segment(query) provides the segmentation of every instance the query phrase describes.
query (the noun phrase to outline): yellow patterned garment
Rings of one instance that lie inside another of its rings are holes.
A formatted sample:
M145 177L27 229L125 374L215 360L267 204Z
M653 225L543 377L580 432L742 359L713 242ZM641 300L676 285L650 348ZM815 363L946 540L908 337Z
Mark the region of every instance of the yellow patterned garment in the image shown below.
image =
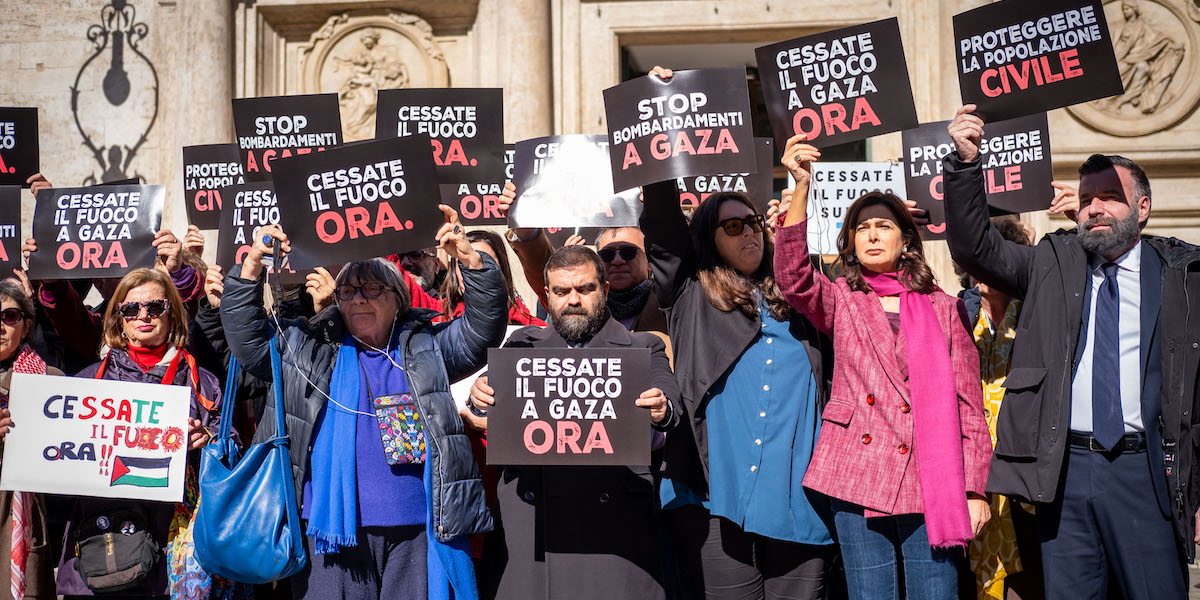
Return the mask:
M981 533L969 546L970 567L976 575L978 600L1003 600L1005 592L1004 577L1022 570L1011 513L1012 503L1006 496L993 494L990 501L992 517ZM973 333L979 356L986 417L994 448L996 440L996 425L1005 390L1003 385L1009 371L1012 351L1021 304L1020 300L1011 300L1000 323L995 328L981 309Z

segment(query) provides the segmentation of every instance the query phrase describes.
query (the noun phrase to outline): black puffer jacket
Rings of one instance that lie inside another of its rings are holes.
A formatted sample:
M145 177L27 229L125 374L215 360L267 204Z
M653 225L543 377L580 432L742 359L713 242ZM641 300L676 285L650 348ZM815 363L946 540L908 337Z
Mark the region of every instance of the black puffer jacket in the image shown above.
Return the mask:
M432 475L433 532L441 542L490 530L492 522L478 468L448 385L485 365L487 348L501 345L507 320L506 284L493 259L483 254L484 267L477 270L463 269L465 315L448 323L431 324L436 312L416 308L403 315L399 346L404 349L404 367L425 428ZM316 424L325 405L336 357L346 331L343 320L335 305L310 320L281 320L286 423L297 494L301 493L307 473ZM262 280L250 281L240 278L240 267L235 267L226 280L220 311L230 349L249 373L263 380L271 380L269 345L275 324L263 307ZM257 444L274 436L274 405L267 403L253 441Z

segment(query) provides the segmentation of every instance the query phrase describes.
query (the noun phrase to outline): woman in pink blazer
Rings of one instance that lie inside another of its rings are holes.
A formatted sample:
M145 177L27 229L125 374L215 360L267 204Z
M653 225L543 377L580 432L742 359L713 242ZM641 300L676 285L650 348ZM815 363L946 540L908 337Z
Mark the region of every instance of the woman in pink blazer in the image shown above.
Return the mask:
M808 259L806 214L810 165L820 154L799 135L788 142L783 162L797 181L790 210L780 216L774 267L779 287L787 302L833 339L835 359L831 397L822 415L824 423L803 485L833 498L835 527L844 558L850 595L856 600L873 598L952 599L957 596L957 570L968 542L991 516L984 490L992 451L978 378L978 355L961 316L959 301L938 288L924 257L919 230L904 204L893 195L873 192L860 197L849 209L839 236L838 266L845 276L833 282L814 270Z

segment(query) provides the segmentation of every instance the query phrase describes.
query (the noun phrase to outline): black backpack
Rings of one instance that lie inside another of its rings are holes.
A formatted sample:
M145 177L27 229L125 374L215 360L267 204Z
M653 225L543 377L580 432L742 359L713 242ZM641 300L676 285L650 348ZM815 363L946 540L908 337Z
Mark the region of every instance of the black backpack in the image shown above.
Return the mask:
M77 530L75 567L91 591L105 593L122 591L136 587L145 581L162 557L161 545L153 537L149 529L150 518L141 507L134 506L129 508L116 508L95 513L85 517Z

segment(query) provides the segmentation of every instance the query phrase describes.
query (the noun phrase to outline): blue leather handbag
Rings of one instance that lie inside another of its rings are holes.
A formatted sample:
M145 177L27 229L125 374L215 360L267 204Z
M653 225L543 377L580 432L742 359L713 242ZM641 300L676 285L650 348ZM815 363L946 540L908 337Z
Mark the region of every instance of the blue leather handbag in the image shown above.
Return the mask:
M274 336L270 344L276 424L275 437L252 446L242 456L231 436L237 375L241 367L231 355L225 390L224 408L217 437L203 450L199 477L200 497L194 528L195 557L207 572L238 582L260 584L280 580L299 572L307 563L303 530L298 512L285 419L281 357Z

